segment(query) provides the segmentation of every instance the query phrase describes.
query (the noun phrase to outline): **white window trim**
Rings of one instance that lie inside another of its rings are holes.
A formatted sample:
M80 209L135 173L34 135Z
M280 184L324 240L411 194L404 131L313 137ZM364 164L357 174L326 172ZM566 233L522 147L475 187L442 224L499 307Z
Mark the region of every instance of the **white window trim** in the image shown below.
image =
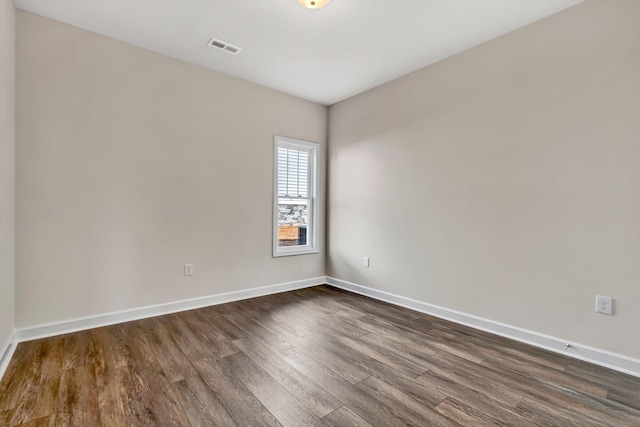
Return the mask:
M318 217L319 212L318 205L318 161L319 144L317 143L306 141L275 135L274 138L274 159L273 163L274 171L273 194L273 221L272 225L273 231L273 257L277 257L297 255L319 253L318 242L318 228L319 230ZM294 246L278 247L278 225L279 215L278 204L279 200L278 193L278 147L286 147L294 149L310 150L309 159L310 198L309 219L307 226L307 244L303 246Z

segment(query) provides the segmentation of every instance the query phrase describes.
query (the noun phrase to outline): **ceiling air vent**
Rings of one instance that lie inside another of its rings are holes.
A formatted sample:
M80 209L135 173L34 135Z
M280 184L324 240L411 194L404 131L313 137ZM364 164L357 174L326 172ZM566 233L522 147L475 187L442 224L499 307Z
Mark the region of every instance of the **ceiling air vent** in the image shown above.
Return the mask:
M228 53L235 55L237 55L242 49L238 47L225 42L218 39L212 38L207 44L210 46L214 47Z

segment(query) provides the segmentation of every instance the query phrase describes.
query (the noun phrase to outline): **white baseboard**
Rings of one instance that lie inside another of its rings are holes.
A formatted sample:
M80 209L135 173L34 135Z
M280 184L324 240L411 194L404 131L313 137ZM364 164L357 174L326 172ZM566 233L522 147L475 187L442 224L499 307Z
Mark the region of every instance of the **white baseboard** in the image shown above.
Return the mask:
M564 355L585 361L635 376L640 378L640 360L581 344L565 340L475 316L386 292L327 276L327 283L332 286L413 310L501 336ZM569 348L565 350L566 344L571 344Z
M16 329L17 342L29 341L98 327L105 326L194 309L283 292L319 285L326 283L326 276L267 286L185 300L121 311L32 326Z
M8 339L0 348L0 380L1 380L8 366L17 345L16 338L16 333L15 328L11 333Z
M635 376L640 378L640 360L588 346L460 312L331 277L322 276L314 278L191 299L128 310L20 328L14 331L7 342L0 349L0 379L4 373L15 350L17 343L99 327L209 306L309 287L327 283L332 286L457 323L518 341ZM566 344L572 344L569 349L565 350Z

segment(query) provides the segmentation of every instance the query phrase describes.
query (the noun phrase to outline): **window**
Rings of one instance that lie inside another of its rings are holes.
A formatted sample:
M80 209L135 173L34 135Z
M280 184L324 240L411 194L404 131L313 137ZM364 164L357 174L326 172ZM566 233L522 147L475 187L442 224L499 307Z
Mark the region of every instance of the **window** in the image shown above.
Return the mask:
M317 229L316 220L317 212L316 193L318 144L284 137L275 136L274 217L274 244L273 253L274 257L318 252L317 243Z

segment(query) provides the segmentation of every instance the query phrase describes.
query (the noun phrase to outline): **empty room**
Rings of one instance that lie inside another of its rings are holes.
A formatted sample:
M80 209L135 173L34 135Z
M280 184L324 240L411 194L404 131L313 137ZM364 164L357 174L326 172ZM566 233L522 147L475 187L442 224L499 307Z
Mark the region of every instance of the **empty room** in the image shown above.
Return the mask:
M0 0L0 426L640 426L640 0Z

